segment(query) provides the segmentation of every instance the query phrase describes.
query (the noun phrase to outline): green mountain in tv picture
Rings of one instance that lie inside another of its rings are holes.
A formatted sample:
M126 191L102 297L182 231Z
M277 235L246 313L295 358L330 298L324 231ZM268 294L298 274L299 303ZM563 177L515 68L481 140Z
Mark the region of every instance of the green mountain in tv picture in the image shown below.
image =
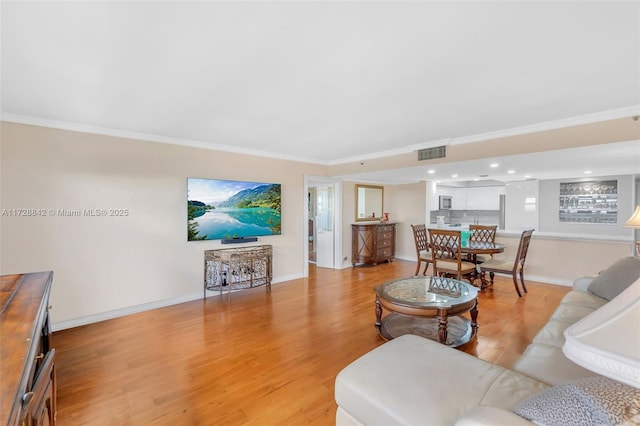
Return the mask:
M252 237L281 234L281 185L261 183L188 178L188 241L223 239L243 237Z

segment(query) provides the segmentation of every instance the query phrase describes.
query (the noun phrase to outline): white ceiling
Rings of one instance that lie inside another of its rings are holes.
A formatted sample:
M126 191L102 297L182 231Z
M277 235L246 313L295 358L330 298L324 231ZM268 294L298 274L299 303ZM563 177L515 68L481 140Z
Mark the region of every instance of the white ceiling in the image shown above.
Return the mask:
M9 1L1 1L1 104L3 120L29 123L328 164L333 164L447 140L590 116L622 117L640 113L640 1L297 1L215 1L173 2L169 1L105 2ZM583 168L590 157L603 162L603 152L591 147L568 156ZM538 156L530 156L503 167L536 169ZM640 151L637 144L628 146L624 159L631 153L631 166L640 171ZM567 162L550 162L547 156L540 156L544 167L568 167ZM477 174L486 174L486 166L478 163Z

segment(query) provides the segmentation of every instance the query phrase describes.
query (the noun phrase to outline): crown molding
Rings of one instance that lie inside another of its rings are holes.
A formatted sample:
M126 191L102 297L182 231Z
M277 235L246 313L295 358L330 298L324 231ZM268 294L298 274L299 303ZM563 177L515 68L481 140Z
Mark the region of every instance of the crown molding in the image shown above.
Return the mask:
M622 108L610 110L563 119L496 131L454 138L448 138L436 140L419 144L410 145L397 149L371 153L367 153L361 156L357 156L330 161L328 165L335 165L404 154L422 149L445 145L459 145L484 141L501 138L534 133L569 127L582 125L640 115L640 104Z
M6 113L2 113L0 119L7 122L51 128L86 133L152 142L183 146L248 155L300 162L327 165L327 162L321 162L315 159L298 157L277 153L233 146L202 141L176 138L157 135L102 127L85 124L74 123Z
M640 104L631 106L563 119L462 137L441 139L417 144L408 145L397 149L365 153L361 155L328 161L323 161L311 158L298 157L284 154L195 140L190 140L102 127L85 124L67 122L13 114L3 113L0 117L2 121L88 133L131 139L176 145L248 155L330 166L348 163L400 155L428 148L445 145L459 145L551 130L640 115Z
M640 104L627 107L573 117L565 119L545 122L496 131L456 138L452 140L451 145L458 145L508 137L541 132L563 128L590 124L605 121L635 116L640 114Z

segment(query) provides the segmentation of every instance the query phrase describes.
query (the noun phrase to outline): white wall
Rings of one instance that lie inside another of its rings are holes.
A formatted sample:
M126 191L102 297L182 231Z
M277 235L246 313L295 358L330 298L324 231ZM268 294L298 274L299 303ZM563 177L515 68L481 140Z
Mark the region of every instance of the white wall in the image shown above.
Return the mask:
M390 221L396 223L396 257L400 259L415 260L416 258L415 246L411 224L425 224L427 213L427 194L426 181L414 184L398 185L391 185L385 186L385 203L387 211L390 212Z
M610 241L586 238L582 239L559 238L541 234L534 231L530 245L525 266L525 279L563 285L571 285L575 278L586 275L595 275L619 259L631 255L632 246L630 242L620 241ZM496 238L497 242L507 245L504 253L496 255L497 259L511 260L515 258L520 238L520 233L499 232Z
M282 236L259 237L259 244L272 244L274 248L274 278L276 282L302 276L305 260L303 246L306 240L307 224L303 220L307 202L303 189L305 173L321 175L326 171L324 167L308 164L157 143L139 141L2 122L0 138L1 190L0 207L5 213L11 209L44 209L46 216L19 216L3 214L0 224L0 274L54 270L54 279L51 298L53 326L72 325L113 312L203 297L203 250L222 247L219 241L186 242L186 177L216 178L282 183ZM98 209L123 209L127 216L61 216L59 209L71 210Z

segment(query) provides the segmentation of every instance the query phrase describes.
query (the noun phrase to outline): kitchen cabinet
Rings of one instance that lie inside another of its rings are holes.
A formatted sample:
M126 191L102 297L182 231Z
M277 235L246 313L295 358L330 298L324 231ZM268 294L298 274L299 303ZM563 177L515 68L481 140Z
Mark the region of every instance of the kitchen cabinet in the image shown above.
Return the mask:
M467 210L467 190L464 188L455 188L452 192L452 199L451 210Z
M452 210L500 210L500 195L505 194L505 186L479 187L462 188L444 187L439 186L436 191L437 195L446 195L452 197Z
M504 187L479 187L477 188L467 188L466 200L467 206L467 210L500 210L500 195L504 193Z

